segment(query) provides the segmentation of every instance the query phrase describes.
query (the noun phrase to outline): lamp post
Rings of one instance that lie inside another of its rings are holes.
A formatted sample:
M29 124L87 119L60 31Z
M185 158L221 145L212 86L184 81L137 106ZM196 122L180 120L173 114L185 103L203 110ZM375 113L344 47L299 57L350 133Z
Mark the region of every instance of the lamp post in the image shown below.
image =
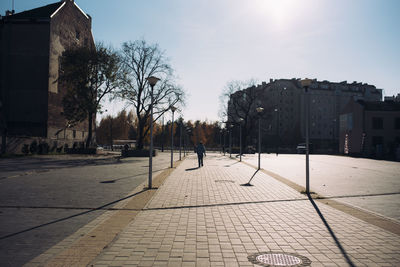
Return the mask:
M181 156L182 140L182 127L183 121L181 118L179 126L180 127L180 131L179 142L180 142L179 149L179 161L181 161Z
M257 107L256 110L258 114L259 125L258 134L258 165L258 171L260 168L260 163L261 147L261 113L263 112L264 108L260 107Z
M151 95L150 112L151 110L150 117L150 140L149 159L149 167L148 188L151 189L152 187L152 166L153 146L153 100L153 90L155 85L160 79L156 77L152 76L151 76L147 78L146 79L151 87Z
M232 155L232 126L233 125L229 124L229 147L230 159Z
M240 128L239 133L240 133L239 136L240 154L240 163L242 160L242 123L244 120L243 118L239 118L239 126L240 126L239 130Z
M310 194L309 171L309 98L308 89L311 84L312 80L306 78L306 79L301 80L301 84L303 88L304 86L305 92L305 128L306 148L306 194L308 195Z
M177 108L173 106L170 107L170 108L172 112L172 116L171 133L171 168L173 168L173 138L174 140L173 136L173 132L174 120L174 112L175 112Z
M276 113L276 122L277 120L276 127L276 156L278 156L279 150L279 110L280 109L276 108L274 110Z
M162 132L161 143L162 141L161 146L161 151L164 152L164 114L162 117Z

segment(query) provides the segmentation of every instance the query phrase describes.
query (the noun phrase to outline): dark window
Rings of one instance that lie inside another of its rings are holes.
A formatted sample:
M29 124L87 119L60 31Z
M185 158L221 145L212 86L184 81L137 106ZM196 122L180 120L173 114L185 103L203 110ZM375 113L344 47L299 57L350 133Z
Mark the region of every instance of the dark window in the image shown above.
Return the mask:
M82 131L82 138L84 138L84 131Z
M373 118L372 119L372 128L375 129L383 129L383 118L379 117L375 117Z
M76 138L76 130L73 130L73 138Z
M76 32L76 39L79 40L80 40L80 31L76 30L75 34Z
M395 126L394 124L395 128L396 129L400 129L400 117L396 117L398 118L395 118Z

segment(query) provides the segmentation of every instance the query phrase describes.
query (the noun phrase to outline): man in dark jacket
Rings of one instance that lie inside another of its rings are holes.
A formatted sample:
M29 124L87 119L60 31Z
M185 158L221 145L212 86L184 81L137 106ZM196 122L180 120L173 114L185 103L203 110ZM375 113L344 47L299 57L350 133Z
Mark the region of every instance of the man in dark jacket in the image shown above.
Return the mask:
M197 146L196 148L196 152L198 157L198 161L199 167L203 166L203 153L206 157L206 153L204 145L203 145L201 141Z

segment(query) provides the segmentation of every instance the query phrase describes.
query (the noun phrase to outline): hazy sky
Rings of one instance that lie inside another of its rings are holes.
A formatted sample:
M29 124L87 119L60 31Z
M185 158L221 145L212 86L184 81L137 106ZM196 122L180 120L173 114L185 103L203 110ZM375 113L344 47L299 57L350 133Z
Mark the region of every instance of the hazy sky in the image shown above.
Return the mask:
M185 119L218 120L219 96L226 83L230 80L246 80L255 77L259 82L282 78L315 78L319 80L360 82L372 84L384 90L384 96L400 93L400 1L394 0L215 0L75 0L77 4L93 18L92 30L95 40L110 44L117 48L125 41L143 38L151 43L157 43L166 53L179 78L178 83L184 87L188 95L186 106L182 112ZM50 0L14 0L16 13L54 2ZM1 14L12 7L12 0L0 0ZM115 103L112 108L107 104L108 110L118 111L123 105Z

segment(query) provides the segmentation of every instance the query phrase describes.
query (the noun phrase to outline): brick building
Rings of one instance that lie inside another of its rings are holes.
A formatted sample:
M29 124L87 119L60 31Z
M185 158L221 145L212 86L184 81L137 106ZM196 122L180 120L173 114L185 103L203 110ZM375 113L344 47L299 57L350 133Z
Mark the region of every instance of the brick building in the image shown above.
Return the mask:
M87 135L87 125L83 123L71 128L62 115L62 100L68 87L58 82L59 64L59 58L65 49L74 46L85 46L94 47L94 42L91 30L91 17L83 12L73 0L65 0L19 13L7 12L6 16L0 18L0 100L2 104L1 112L3 133L7 133L7 151L20 152L20 145L36 138L47 141L50 146L56 141L61 144L66 143L70 144L83 141Z

